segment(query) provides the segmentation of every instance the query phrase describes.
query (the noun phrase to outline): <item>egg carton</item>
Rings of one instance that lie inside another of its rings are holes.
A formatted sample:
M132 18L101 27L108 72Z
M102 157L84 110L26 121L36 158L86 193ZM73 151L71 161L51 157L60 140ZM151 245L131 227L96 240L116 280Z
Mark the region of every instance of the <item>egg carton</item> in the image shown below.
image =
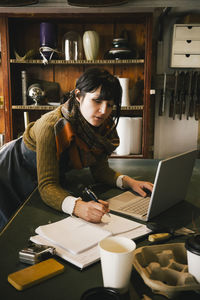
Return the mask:
M137 271L141 276L146 284L151 288L154 293L162 294L168 298L172 298L178 294L179 292L192 290L195 291L200 292L200 285L192 275L188 271L187 258L187 254L184 243L176 243L172 244L168 244L147 246L141 247L135 250L134 253L133 265Z

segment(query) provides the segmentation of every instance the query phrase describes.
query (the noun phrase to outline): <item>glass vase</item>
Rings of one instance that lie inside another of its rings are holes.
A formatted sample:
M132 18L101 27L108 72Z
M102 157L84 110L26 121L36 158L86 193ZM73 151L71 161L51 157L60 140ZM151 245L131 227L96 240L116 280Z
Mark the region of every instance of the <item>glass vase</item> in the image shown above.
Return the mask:
M72 31L70 31L66 33L65 34L63 37L63 51L65 59L66 60L77 60L82 59L82 51L83 53L82 45L82 41L81 37L78 32Z

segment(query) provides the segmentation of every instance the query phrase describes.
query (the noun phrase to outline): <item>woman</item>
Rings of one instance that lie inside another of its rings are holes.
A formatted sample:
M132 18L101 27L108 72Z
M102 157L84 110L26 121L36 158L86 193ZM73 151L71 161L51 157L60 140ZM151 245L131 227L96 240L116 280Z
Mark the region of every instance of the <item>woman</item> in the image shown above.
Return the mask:
M122 175L108 167L108 157L116 148L120 144L116 130L116 126L120 113L122 90L118 79L110 74L108 71L95 68L90 68L77 81L75 89L70 93L66 102L53 111L45 114L35 122L30 123L27 127L22 137L7 144L0 151L0 227L4 226L9 219L16 210L37 186L39 190L41 197L45 203L55 209L71 214L75 215L91 222L100 222L103 215L109 211L108 202L99 199L99 203L93 201L85 202L80 198L73 197L64 187L64 174L72 169L81 169L88 166L95 181L123 188L130 188L143 196L147 195L143 189L152 190L152 184L148 182L137 181L127 176ZM113 105L116 105L116 119L114 122L111 116Z

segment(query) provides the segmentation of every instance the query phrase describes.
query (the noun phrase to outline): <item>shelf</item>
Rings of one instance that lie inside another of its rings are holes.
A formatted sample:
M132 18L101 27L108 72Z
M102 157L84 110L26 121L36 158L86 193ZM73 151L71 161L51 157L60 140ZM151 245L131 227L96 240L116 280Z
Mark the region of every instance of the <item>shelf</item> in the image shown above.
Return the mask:
M133 13L133 12L137 13L141 12L152 13L154 12L156 8L173 7L175 8L180 7L186 9L187 12L189 7L195 9L200 6L197 0L190 0L188 3L188 0L138 0L130 1L126 4L113 6L97 7L89 7L73 6L68 4L66 0L59 0L55 1L51 0L40 0L37 4L22 6L16 6L8 7L1 5L0 7L1 13L14 14L14 15L19 14L25 14L23 15L32 14L42 14L46 15L53 14L85 14L102 13L106 14L111 13L122 13L120 14L129 13Z
M12 109L15 110L53 110L61 104L58 104L58 106L44 105L12 105ZM142 111L144 107L143 105L134 105L132 106L124 106L120 109L123 111ZM112 109L115 110L115 109L116 108ZM1 109L1 105L0 107Z
M66 0L60 0L55 1L49 0L40 0L37 4L22 6L11 6L13 7L0 6L1 13L14 14L43 14L47 15L52 14L82 14L105 13L103 14L112 13L117 13L146 12L151 13L154 11L154 7L152 5L152 0L138 0L134 0L134 3L129 3L121 5L101 7L89 7L73 6L68 4ZM158 0L154 0L155 3ZM181 2L185 0L179 0ZM141 1L145 4L141 4ZM175 2L173 1L171 0L171 2ZM136 1L136 5L135 2Z
M144 108L144 106L142 105L134 105L132 106L122 106L121 109L123 111L127 111L128 109L128 111L143 110Z
M114 153L108 158L112 158L110 159L115 158L128 158L126 159L135 158L143 158L143 155L141 154L132 154L124 156L122 155L118 155L115 153Z
M121 60L76 60L78 61L70 60L51 60L47 63L50 64L54 65L59 64L57 65L64 64L68 64L66 65L73 64L77 65L84 64L107 64L142 64L144 63L144 59L125 59ZM43 60L38 59L20 60L14 59L10 59L10 63L17 64L43 64Z
M15 110L22 110L26 111L29 110L37 110L35 111L40 110L38 111L43 110L53 110L60 105L56 106L48 105L12 105L12 109Z

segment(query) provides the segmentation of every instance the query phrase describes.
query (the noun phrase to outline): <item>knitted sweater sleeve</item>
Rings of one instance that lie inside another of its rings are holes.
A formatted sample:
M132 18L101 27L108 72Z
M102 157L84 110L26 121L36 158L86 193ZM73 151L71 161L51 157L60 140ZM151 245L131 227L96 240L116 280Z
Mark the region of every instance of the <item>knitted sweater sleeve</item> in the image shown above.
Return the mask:
M100 159L98 159L96 163L90 167L90 170L95 181L98 182L111 186L116 186L116 182L119 175L120 177L121 173L117 172L111 168L109 166L108 159L107 157L103 157Z
M48 119L48 121L42 118L36 122L34 126L34 133L36 141L37 170L38 178L38 185L39 191L43 201L48 205L58 210L62 210L62 203L65 198L70 195L66 190L62 188L59 182L59 163L56 156L56 147L54 131L54 124L55 120L52 119L52 121Z

